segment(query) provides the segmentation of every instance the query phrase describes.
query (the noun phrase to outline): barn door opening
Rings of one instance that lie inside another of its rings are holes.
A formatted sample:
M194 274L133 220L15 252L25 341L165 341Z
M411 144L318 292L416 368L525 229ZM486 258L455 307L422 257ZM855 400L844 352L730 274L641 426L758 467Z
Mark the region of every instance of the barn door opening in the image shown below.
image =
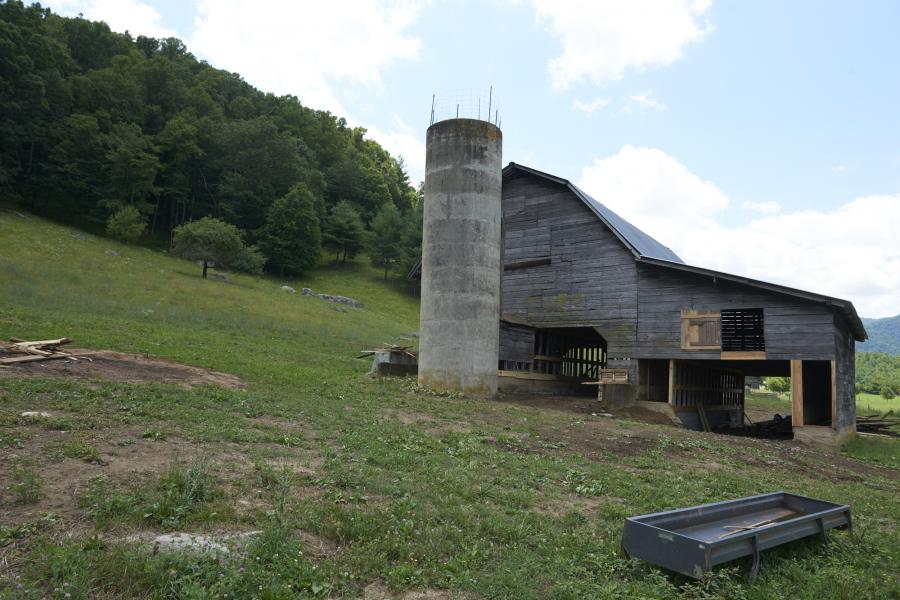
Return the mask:
M832 422L835 393L834 368L833 361L823 360L793 360L791 364L793 414L793 426L831 426Z
M591 328L572 328L536 329L534 341L534 368L536 372L571 378L584 378L597 379L601 368L606 364L606 340Z
M791 364L793 414L793 426L831 426L832 421L834 398L834 376L832 360L793 360Z

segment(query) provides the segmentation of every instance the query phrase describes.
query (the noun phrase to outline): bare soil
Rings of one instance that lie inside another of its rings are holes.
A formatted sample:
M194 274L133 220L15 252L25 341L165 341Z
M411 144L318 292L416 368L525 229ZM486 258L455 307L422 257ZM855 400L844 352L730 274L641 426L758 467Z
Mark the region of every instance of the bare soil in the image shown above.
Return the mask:
M591 460L606 462L620 458L640 455L656 447L664 437L677 442L704 441L717 446L728 446L737 460L745 464L790 472L801 472L834 482L854 482L878 487L877 478L894 482L900 481L900 471L847 457L833 448L809 446L792 440L761 439L691 431L675 426L667 418L661 423L656 412L635 410L617 411L613 418L600 416L604 411L592 397L517 394L500 397L499 402L539 408L547 412L577 416L575 421L564 426L539 425L537 431L544 442L558 442L564 444L561 452L577 453ZM675 444L665 448L660 459L698 467L715 469L723 466L716 462L713 452L692 448L682 449ZM653 425L649 427L625 427L619 416ZM547 452L543 447L536 446L517 451ZM503 422L502 413L494 413L490 418Z
M145 382L170 383L188 387L199 385L214 385L231 389L243 387L243 382L236 376L203 368L146 356L109 351L98 351L64 348L67 352L76 356L77 360L61 359L32 362L0 366L0 378L45 378L50 377L88 379L103 379L136 383Z

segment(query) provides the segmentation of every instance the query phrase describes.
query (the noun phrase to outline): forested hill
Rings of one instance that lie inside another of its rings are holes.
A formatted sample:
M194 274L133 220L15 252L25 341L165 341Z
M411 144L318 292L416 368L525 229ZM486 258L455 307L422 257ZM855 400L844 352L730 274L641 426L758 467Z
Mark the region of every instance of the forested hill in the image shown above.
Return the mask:
M304 106L299 98L267 94L250 86L237 74L225 72L196 59L179 39L158 39L114 33L104 23L58 16L39 6L10 1L0 4L0 201L14 201L35 212L69 223L100 229L118 211L138 214L145 235L167 244L176 225L210 215L238 226L248 243L257 244L267 225L281 226L287 210L270 211L278 198L290 197L286 204L312 204L298 216L318 221L309 236L318 250L320 224L323 244L329 249L328 220L340 202L340 219L353 221L357 215L368 229L378 212L390 207L389 221L397 226L399 219L416 220L416 195L401 162L365 136L365 129L348 127L343 118ZM339 254L344 249L336 242L330 248Z
M900 355L900 315L892 317L877 319L870 319L864 318L863 322L869 335L869 340L863 343L857 344L857 351L874 352L879 352Z

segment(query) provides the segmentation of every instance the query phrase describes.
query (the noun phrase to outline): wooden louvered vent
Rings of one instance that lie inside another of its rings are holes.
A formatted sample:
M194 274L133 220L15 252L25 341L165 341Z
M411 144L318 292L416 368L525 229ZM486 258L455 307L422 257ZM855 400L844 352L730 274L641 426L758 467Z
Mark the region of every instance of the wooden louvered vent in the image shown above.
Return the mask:
M681 312L682 333L682 350L721 350L720 326L721 312L706 312L686 310Z
M735 310L721 310L721 346L723 352L734 352L765 351L765 343L763 309L739 309Z

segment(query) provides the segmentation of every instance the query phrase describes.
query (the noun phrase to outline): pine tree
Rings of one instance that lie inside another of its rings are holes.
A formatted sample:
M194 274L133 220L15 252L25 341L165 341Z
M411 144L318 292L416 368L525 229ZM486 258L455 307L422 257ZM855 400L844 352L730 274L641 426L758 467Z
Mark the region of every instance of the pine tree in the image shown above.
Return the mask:
M335 258L343 263L349 258L353 258L362 250L365 239L365 230L359 214L352 204L346 201L341 201L335 206L322 227L322 246L335 253Z
M388 202L383 205L371 222L371 231L369 237L369 255L374 264L384 268L384 279L387 280L389 271L396 266L402 254L402 239L404 224L401 213L392 203Z

